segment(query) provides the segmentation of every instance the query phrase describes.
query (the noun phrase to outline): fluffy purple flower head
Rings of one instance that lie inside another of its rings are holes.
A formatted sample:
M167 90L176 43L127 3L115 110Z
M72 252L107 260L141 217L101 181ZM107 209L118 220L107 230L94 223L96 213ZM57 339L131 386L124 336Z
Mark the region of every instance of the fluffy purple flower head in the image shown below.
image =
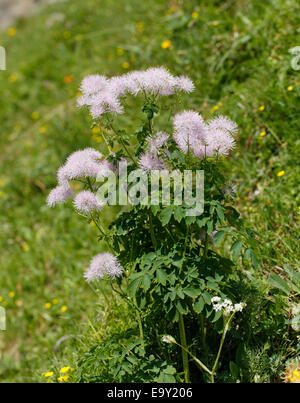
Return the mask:
M187 154L189 149L194 152L196 156L201 156L205 147L207 132L207 128L201 116L197 112L193 111L183 111L183 112L176 114L174 118L174 138L180 150Z
M80 88L80 90L84 95L89 96L98 93L98 92L107 88L108 82L107 78L105 76L97 75L89 75L83 79Z
M67 199L69 199L73 197L73 192L69 185L65 183L65 184L55 187L50 193L47 199L47 202L48 206L52 207L56 205L56 204L60 204L64 203Z
M185 76L180 76L175 78L175 88L178 90L185 91L183 92L191 93L194 89L195 88L194 84L191 79Z
M234 148L236 143L235 140L229 132L224 130L218 129L216 130L209 130L208 133L207 140L206 155L209 156L219 155L220 156L227 156L232 149Z
M123 267L119 263L117 258L110 253L106 252L95 255L91 260L89 268L85 272L84 276L87 282L91 282L97 280L102 279L105 274L109 277L113 279L121 276L123 271Z
M88 214L93 212L94 211L99 211L103 208L105 204L98 201L95 195L95 194L90 191L82 191L77 194L77 195L74 200L74 205L77 210L85 214Z
M238 130L237 124L225 116L221 115L213 119L208 122L208 129L211 131L217 130L221 130L226 131L233 135L237 134Z
M166 68L162 67L157 67L153 68L150 68L145 71L134 71L127 74L123 76L124 78L122 86L124 88L123 92L125 93L126 91L135 95L141 92L145 92L149 94L152 94L165 96L169 95L174 94L176 90L182 90L180 91L190 92L194 89L194 85L191 80L184 76L178 77L174 77Z
M167 168L164 164L163 160L149 152L148 152L141 155L138 164L141 169L147 172L151 172L153 170L162 170Z
M93 118L98 118L104 113L118 113L118 114L123 112L123 108L118 98L119 92L117 91L118 87L117 83L113 83L112 79L108 80L105 76L96 75L92 75L85 78L82 82L80 89L83 94L77 101L78 105L81 107L85 105L89 107L91 114Z
M58 171L58 180L59 184L67 183L67 181L83 177L91 177L96 178L99 170L102 167L101 162L99 159L102 158L102 154L94 149L92 148L85 148L87 149L77 151L73 153L68 157L66 162Z
M158 132L153 136L149 136L146 140L148 144L148 148L149 152L155 155L157 155L159 151L162 147L166 147L169 137L170 136L166 133L162 132Z

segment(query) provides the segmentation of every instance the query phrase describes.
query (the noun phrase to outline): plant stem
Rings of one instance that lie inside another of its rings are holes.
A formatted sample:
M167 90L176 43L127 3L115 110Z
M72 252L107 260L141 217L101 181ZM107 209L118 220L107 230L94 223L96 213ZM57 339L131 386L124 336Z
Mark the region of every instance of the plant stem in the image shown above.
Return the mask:
M175 343L175 344L182 348L186 353L190 355L195 362L206 372L211 375L212 375L212 373L200 360L196 357L186 348L180 344L176 342Z
M144 337L142 321L139 309L137 308L137 304L135 296L134 298L134 303L137 309L136 310L137 314L137 318L139 329L140 337L142 340L142 344L144 352L145 354L145 350Z
M185 331L184 320L182 315L180 312L179 317L179 327L180 335L182 350L182 358L184 371L185 377L185 383L190 383L189 365L188 360L188 355L187 350L188 352L187 346L186 335Z
M132 155L128 149L122 136L122 132L120 130L119 132L115 130L112 123L109 123L109 126L114 133L118 136L119 136L120 142L121 142L124 149L127 154L127 155L131 160L135 165L135 161Z
M224 342L229 326L230 322L233 317L234 313L230 316L230 317L225 325L222 336L219 348L215 362L211 372L211 380L213 384L214 382L214 376L216 368L217 367L220 356Z

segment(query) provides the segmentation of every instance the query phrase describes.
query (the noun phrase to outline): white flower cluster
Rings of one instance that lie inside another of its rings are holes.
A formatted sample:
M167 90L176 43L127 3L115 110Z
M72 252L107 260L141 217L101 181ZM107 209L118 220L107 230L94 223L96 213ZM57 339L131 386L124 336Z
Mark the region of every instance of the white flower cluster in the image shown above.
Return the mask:
M228 314L236 312L241 312L246 305L245 303L241 302L242 303L233 304L231 300L227 299L223 300L222 302L221 298L216 296L211 299L211 301L213 305L213 309L217 312L221 310L226 314Z

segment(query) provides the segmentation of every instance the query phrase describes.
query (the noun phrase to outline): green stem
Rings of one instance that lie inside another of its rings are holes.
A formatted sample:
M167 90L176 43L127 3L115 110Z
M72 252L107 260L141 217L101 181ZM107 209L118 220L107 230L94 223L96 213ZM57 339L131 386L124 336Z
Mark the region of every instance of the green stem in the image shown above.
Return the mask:
M134 299L134 303L137 309L136 310L137 314L137 318L139 329L140 337L142 340L142 345L144 353L145 353L144 335L143 329L142 320L139 309L137 308L137 304L135 296Z
M190 355L195 362L206 372L211 375L212 375L212 373L200 360L196 357L186 348L180 344L176 342L175 344L182 348L186 353Z
M131 160L135 165L135 161L132 155L128 149L122 136L122 132L120 131L116 131L113 126L112 123L109 123L109 126L114 133L119 137L121 143L124 148L124 149L127 154L127 155Z
M182 358L184 371L185 377L185 383L190 383L189 365L188 360L188 353L186 337L184 322L184 320L182 315L180 312L179 317L179 326L180 336L182 351Z
M211 382L214 383L214 379L215 371L217 367L221 353L226 335L229 327L230 322L233 317L234 313L233 313L228 320L224 327L224 328L220 344L216 359L213 367L211 373Z

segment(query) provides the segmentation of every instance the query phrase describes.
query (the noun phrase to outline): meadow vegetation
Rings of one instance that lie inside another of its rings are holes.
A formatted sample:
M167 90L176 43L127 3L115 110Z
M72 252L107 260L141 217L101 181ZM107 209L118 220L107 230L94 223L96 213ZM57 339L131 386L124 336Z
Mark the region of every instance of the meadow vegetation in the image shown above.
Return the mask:
M175 75L186 74L194 81L196 88L193 93L182 97L182 107L197 110L206 120L223 113L239 124L238 148L225 163L223 173L234 187L236 194L235 206L248 226L254 228L259 262L253 266L241 259L235 259L236 270L255 291L256 296L241 315L239 325L242 330L244 349L239 348L240 333L236 329L227 336L219 381L279 382L286 365L299 357L298 337L299 327L299 223L299 117L300 73L291 66L292 55L288 50L299 45L300 7L295 1L274 0L260 1L167 1L155 0L150 3L131 0L125 2L86 0L75 0L56 3L42 8L36 15L18 22L8 30L0 33L0 45L7 49L7 71L0 71L1 106L0 211L0 304L7 310L7 330L0 333L0 382L89 381L110 381L117 378L108 367L101 373L101 360L110 355L118 358L120 351L116 344L125 345L137 326L134 312L104 283L97 289L90 286L82 278L91 256L107 249L105 243L97 243L95 226L89 225L70 209L60 206L54 212L45 204L48 193L56 184L55 172L69 154L78 149L90 146L101 150L105 147L100 129L94 126L88 114L76 106L79 85L83 77L89 74L117 75L132 70L164 65ZM179 347L169 345L168 356L178 373L182 372ZM155 367L143 362L129 364L141 368L140 377L151 380L155 376ZM142 116L125 115L120 119L127 128L136 127ZM220 242L217 250L224 256L231 257L228 244ZM118 211L116 207L105 217L108 226ZM244 297L247 293L246 288L238 290ZM197 350L196 338L190 348ZM164 373L173 377L173 368ZM131 107L136 107L136 100L131 100ZM158 120L172 125L159 116ZM194 374L198 381L206 380ZM182 374L175 380L183 380Z

